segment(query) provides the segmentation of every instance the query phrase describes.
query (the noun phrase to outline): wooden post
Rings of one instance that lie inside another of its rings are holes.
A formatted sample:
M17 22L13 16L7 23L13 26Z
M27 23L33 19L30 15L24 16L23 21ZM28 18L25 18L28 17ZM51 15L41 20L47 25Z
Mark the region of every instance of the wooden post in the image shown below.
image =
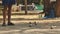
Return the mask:
M27 14L27 0L25 0L25 14Z
M56 0L56 13L55 11L56 17L60 17L60 0Z
M19 11L19 0L16 0L17 4L17 8L16 11Z

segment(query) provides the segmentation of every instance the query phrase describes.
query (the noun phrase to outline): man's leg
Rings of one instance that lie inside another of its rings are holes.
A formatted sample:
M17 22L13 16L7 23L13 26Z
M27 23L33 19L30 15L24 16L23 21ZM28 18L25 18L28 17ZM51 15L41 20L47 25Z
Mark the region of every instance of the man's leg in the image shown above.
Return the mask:
M2 26L5 26L6 24L5 25L6 17L7 6L5 4L3 11L3 22Z
M12 6L8 6L8 25L13 25L15 24L11 23L11 10Z

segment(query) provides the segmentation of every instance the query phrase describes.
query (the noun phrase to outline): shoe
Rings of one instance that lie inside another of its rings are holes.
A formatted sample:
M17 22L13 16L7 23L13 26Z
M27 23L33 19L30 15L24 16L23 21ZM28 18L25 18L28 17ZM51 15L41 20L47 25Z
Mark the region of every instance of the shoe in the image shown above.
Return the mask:
M3 22L2 26L6 26L5 22L4 24Z
M10 22L8 22L8 26L13 26L14 24Z

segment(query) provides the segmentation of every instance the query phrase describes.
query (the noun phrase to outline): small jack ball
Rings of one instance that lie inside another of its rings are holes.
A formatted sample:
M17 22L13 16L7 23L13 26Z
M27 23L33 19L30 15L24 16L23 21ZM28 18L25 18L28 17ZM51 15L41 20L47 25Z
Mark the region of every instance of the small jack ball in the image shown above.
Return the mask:
M34 22L35 25L38 25L36 24L38 23Z

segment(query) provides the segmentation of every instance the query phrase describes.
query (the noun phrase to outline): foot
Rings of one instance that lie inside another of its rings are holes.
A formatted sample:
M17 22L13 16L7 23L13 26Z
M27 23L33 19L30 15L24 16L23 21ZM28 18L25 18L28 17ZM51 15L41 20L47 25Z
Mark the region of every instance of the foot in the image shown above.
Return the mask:
M13 26L14 24L10 22L8 22L9 27L10 26Z
M3 22L2 26L6 26L5 22L4 24Z

